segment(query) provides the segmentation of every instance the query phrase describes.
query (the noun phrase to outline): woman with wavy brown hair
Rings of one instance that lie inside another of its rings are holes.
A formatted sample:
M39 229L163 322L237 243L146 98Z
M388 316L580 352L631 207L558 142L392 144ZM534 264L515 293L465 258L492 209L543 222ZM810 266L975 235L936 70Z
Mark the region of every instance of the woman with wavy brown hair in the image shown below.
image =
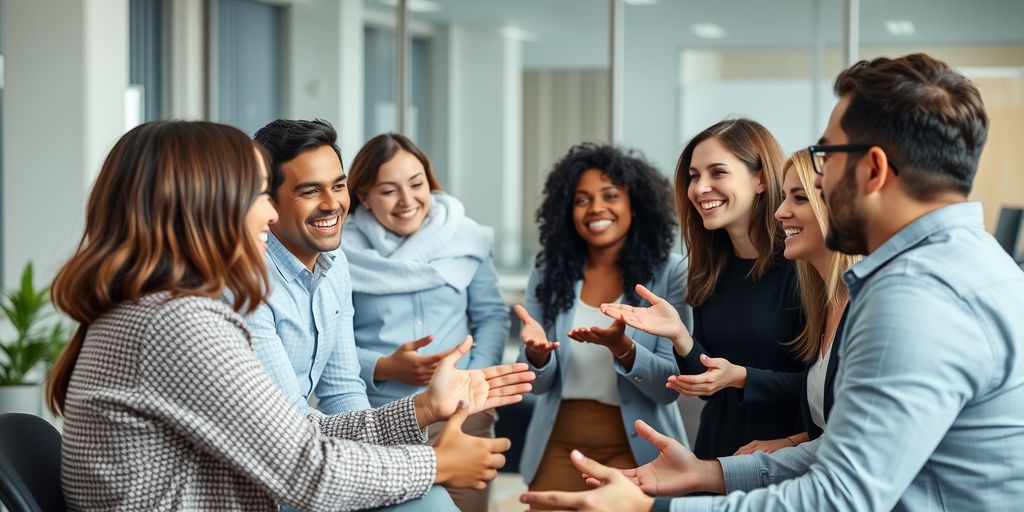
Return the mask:
M646 291L642 297L652 303L651 308L630 308L625 305L602 306L605 313L650 333L672 338L681 375L669 377L668 386L685 395L706 398L693 451L703 459L730 455L752 440L781 438L799 431L799 393L803 364L786 345L800 333L802 320L795 266L782 257L783 231L772 215L780 203L783 155L778 142L765 127L755 121L739 118L716 123L689 140L676 166L675 188L680 224L689 259L687 300L693 307L694 318L692 335L660 297Z
M443 363L425 393L401 399L376 409L334 416L302 416L275 387L252 351L249 332L239 312L250 312L264 299L266 278L262 258L268 227L278 217L268 198L266 160L257 146L237 128L206 122L158 121L133 128L116 143L103 165L88 201L84 234L76 252L60 271L51 289L55 305L80 325L47 381L47 398L52 410L63 413L62 485L71 509L210 510L276 510L278 501L307 510L350 510L392 504L424 496L435 482L461 487L482 487L501 463L509 441L472 438L456 430L468 414L519 400L530 379L522 364L465 372L454 368L455 359L469 349L470 339ZM434 448L423 446L425 425L451 417L450 428Z

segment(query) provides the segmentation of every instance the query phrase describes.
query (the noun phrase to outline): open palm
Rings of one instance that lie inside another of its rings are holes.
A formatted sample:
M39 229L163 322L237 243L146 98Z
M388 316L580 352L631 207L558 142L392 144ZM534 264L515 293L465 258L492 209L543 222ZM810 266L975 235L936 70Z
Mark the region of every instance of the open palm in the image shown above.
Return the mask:
M655 496L680 495L698 490L700 481L699 470L702 463L692 452L677 441L661 434L641 420L636 420L635 425L637 433L656 446L659 450L659 455L651 462L633 469L622 470L623 474L641 488L645 493ZM588 483L595 484L588 479Z
M455 413L460 401L464 401L469 410L468 414L474 414L485 410L522 401L522 394L530 391L535 376L524 363L493 366L481 369L463 370L454 367L458 360L472 347L472 336L467 336L466 340L441 360L424 394L431 414L431 422L445 420Z
M607 316L650 334L657 336L672 338L682 337L687 330L674 306L667 301L659 297L645 287L638 284L636 290L639 296L652 304L648 307L637 307L626 304L612 303L601 304L601 311Z

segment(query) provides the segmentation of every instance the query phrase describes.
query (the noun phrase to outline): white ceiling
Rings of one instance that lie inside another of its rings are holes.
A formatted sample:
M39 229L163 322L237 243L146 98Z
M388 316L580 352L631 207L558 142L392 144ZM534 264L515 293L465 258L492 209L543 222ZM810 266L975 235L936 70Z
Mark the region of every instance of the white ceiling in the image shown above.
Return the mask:
M815 36L814 10L817 3L822 34L828 46L839 46L842 32L843 0L662 0L651 6L625 5L624 24L627 53L631 40L657 38L658 43L683 48L786 48L811 47ZM607 65L608 0L432 0L441 7L438 11L412 13L410 18L442 24L455 23L468 27L493 28L512 26L537 35L538 40L524 43L524 63L527 67L566 65L570 66ZM860 21L861 45L1024 45L1024 0L861 0ZM721 25L728 35L720 40L700 39L689 29L693 23L710 23ZM885 30L886 20L910 20L916 28L916 34L909 36L892 36ZM367 7L389 9L379 0L366 0Z

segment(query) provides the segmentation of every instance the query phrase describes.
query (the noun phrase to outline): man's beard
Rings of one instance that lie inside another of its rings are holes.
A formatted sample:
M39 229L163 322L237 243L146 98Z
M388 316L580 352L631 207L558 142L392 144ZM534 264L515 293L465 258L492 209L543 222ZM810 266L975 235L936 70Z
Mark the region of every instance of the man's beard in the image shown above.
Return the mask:
M852 171L848 168L844 177L830 196L825 200L829 213L828 223L829 227L825 241L826 246L831 250L850 255L865 255L869 253L865 234L865 220L854 200L855 181Z

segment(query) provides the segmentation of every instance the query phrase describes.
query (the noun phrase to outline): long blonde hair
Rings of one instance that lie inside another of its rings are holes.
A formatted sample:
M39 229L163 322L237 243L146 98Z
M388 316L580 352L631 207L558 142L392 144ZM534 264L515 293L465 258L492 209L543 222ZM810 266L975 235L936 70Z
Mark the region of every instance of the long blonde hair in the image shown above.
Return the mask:
M796 262L801 298L806 319L804 328L791 343L794 350L800 359L807 362L816 360L820 352L830 309L837 306L848 298L848 291L841 274L852 265L860 260L859 256L846 255L837 251L831 251L825 278L820 274L810 262L802 260ZM827 231L827 211L820 194L817 193L814 185L815 177L810 156L806 151L799 151L791 156L783 166L783 180L789 171L796 171L823 236Z
M252 312L265 297L267 280L261 251L246 230L245 217L262 190L261 158L266 161L265 153L242 132L230 126L200 121L155 121L138 126L123 136L114 146L103 165L91 192L86 211L85 230L76 252L60 270L50 290L54 305L80 324L46 380L46 400L53 413L63 412L68 385L88 327L99 317L123 302L133 302L153 292L168 291L176 296L191 295L219 298L226 287L234 293L234 310Z

